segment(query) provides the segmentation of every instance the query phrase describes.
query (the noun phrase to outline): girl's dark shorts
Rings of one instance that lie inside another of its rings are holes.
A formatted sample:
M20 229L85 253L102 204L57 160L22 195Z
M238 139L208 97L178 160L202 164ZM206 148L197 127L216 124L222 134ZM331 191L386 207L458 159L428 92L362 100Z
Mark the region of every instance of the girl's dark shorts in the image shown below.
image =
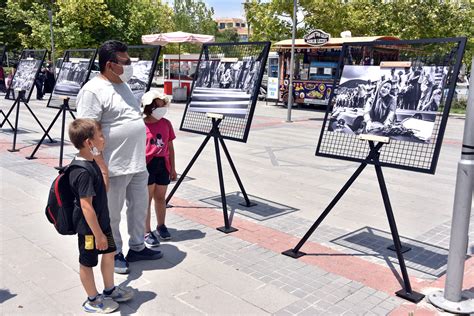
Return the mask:
M170 182L170 175L166 167L165 158L163 157L155 157L147 164L147 168L149 175L148 181L148 185L156 184L161 185L168 185Z
M80 264L87 267L95 267L98 263L98 254L104 254L117 251L116 247L111 230L103 233L106 235L108 243L108 248L105 250L97 250L95 243L95 238L92 234L90 235L84 235L78 234L79 259Z

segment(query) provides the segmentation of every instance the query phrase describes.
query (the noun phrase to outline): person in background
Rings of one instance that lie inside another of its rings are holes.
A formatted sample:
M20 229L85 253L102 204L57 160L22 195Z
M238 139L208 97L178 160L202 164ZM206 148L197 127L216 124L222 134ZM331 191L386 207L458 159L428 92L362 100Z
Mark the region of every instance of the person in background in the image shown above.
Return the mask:
M15 99L15 93L13 89L12 88L12 84L13 78L16 72L17 68L17 63L13 64L12 68L9 74L5 80L6 90L6 97L4 98L11 99Z
M5 75L3 67L0 64L0 92L6 92Z
M52 62L48 62L45 69L45 75L44 90L44 94L48 93L52 93L54 88L55 82L55 78L51 63Z
M38 74L36 77L34 82L36 90L36 99L39 100L43 100L44 93L43 88L44 83L46 78L46 72L45 68L42 68L38 73Z

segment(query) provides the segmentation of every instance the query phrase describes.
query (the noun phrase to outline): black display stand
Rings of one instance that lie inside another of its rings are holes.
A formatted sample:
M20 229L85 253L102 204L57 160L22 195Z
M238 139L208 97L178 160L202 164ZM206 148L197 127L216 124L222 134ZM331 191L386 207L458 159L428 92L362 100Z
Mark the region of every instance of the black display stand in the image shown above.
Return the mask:
M33 151L30 156L26 157L26 159L36 159L35 154L50 131L61 114L62 114L61 136L60 145L60 149L59 166L54 168L58 169L58 170L63 168L63 156L64 138L65 130L66 112L69 112L73 119L76 119L72 111L69 107L69 102L70 98L66 97L63 99L63 103L60 109L47 129L39 142Z
M239 176L223 138L219 130L219 125L225 117L219 114L211 114L209 113L206 115L212 119L212 128L195 154L166 199L166 204L168 204L172 197L199 156L211 137L214 139L215 150L221 197L224 220L224 227L219 227L216 229L227 234L239 230L231 226L228 214L222 167L220 155L219 142L222 147L242 193L246 202L238 204L248 207L256 206L257 204L250 201Z
M8 118L3 111L3 110L0 109L0 114L3 114L1 115L5 118L4 119L0 125L0 128L4 126L3 125L6 121L9 124L12 130L16 130L15 129L11 123L8 119Z
M412 290L404 259L400 240L387 189L383 175L381 164L379 160L381 148L386 142L379 142L375 145L373 140L368 140L369 144L370 150L368 155L355 172L350 178L307 232L296 246L295 248L282 252L284 255L296 258L306 255L306 253L300 251L301 248L333 208L362 172L368 164L373 164L375 168L379 185L383 200L387 217L389 223L393 241L404 283L404 288L396 292L396 295L409 301L417 303L423 299L424 295Z
M51 143L55 142L49 135L47 131L46 131L41 123L29 106L27 101L23 100L24 91L17 91L17 96L13 104L9 110L5 116L4 114L4 119L0 125L0 129L7 121L12 128L14 132L13 143L12 149L9 149L10 152L15 152L20 151L16 147L16 140L18 128L19 112L20 108L20 104L23 103L27 108L33 117L49 139ZM9 122L8 118L12 112L16 107L15 127L12 127L10 122Z

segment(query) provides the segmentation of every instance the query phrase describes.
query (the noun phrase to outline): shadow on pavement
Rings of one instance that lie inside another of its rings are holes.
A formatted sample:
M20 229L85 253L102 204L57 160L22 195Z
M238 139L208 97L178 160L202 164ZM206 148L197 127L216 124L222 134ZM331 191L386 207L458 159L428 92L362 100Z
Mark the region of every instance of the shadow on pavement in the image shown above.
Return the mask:
M173 268L183 261L187 254L175 246L170 244L166 244L162 243L158 249L163 252L163 257L157 260L141 261L130 263L130 272L127 276L127 279L119 285L124 287L128 286L131 282L142 277L143 271L160 270L165 270ZM157 297L157 293L150 291L141 291L135 288L134 289L134 298L125 304L134 312L137 312L142 304L154 299Z
M13 298L13 297L17 296L17 294L13 294L9 292L11 291L7 289L0 289L0 304L3 303L9 299Z

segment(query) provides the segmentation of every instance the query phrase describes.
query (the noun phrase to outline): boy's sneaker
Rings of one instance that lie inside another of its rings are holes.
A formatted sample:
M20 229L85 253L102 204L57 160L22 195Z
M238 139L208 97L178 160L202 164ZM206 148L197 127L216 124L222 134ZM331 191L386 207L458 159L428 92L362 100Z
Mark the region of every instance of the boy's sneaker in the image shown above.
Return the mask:
M104 297L113 299L116 302L125 302L133 298L134 294L132 290L128 288L118 287L120 286L115 286L115 287L112 293L108 295L104 293L103 294Z
M162 240L170 240L171 238L171 236L166 226L164 225L160 225L162 226L157 226L157 232Z
M128 274L129 272L129 265L127 261L124 257L122 253L121 252L117 254L116 254L114 258L114 269L115 273L122 274Z
M83 307L85 312L92 313L100 313L105 314L110 313L114 311L119 308L119 304L110 298L107 298L102 295L99 294L93 302L88 299L83 303Z
M150 247L156 247L160 245L160 243L157 237L151 232L150 232L145 235L145 244Z
M126 260L130 262L134 262L144 260L154 260L162 258L163 256L162 252L157 250L152 250L148 248L145 247L143 250L139 251L135 251L131 249L128 252L127 257L126 255Z

